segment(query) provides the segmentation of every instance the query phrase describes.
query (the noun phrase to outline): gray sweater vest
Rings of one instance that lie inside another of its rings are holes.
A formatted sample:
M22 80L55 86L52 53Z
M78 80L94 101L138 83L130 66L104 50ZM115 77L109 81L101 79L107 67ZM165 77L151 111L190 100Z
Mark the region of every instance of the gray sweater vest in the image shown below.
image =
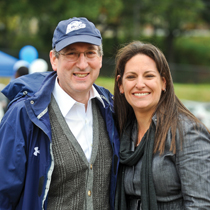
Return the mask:
M48 210L90 210L94 209L109 210L109 189L112 155L112 150L104 121L94 99L92 100L93 122L93 147L90 162L87 161L85 154L66 123L53 96L52 95L52 100L49 106L49 113L52 132L52 147L55 165L48 196Z

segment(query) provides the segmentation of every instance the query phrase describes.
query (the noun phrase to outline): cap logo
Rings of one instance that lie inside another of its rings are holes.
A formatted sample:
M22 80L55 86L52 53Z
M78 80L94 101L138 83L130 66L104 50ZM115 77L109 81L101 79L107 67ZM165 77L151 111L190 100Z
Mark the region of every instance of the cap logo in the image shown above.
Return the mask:
M74 21L72 22L67 26L66 33L67 34L73 31L78 30L82 28L85 28L86 26L86 24L80 21Z

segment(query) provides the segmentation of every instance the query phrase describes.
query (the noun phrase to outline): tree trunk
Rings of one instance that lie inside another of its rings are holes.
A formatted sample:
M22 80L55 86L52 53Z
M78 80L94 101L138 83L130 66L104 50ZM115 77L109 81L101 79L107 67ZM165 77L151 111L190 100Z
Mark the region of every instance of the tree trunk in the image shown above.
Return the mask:
M133 35L134 39L139 39L140 35L140 2L139 0L135 0L135 2L133 6L133 24L134 22Z
M175 39L173 32L174 31L169 31L169 33L167 37L166 38L166 43L165 41L166 47L166 55L165 55L167 59L168 62L171 63L169 62L173 63L174 59L174 37Z

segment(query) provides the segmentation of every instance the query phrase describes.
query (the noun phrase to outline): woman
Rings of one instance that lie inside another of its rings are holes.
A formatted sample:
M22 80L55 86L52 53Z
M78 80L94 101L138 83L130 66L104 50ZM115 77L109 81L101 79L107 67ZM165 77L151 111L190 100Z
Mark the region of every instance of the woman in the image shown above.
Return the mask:
M175 95L172 78L168 64L164 56L160 50L151 44L144 44L138 41L135 41L120 49L116 58L115 86L114 95L114 104L118 127L121 139L120 148L120 161L121 165L119 173L118 183L116 193L115 210L136 210L140 209L147 210L178 210L185 209L189 210L194 209L210 209L210 134L207 128L191 113L184 106Z

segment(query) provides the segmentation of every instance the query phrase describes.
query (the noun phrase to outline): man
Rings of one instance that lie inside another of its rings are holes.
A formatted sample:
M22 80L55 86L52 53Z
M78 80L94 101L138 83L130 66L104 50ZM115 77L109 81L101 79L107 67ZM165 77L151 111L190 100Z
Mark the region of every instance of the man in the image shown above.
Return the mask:
M97 79L102 63L102 39L100 33L91 22L84 18L73 18L59 22L54 32L52 43L53 50L50 51L50 61L54 71L49 73L37 73L20 77L9 84L2 92L11 100L9 108L1 123L0 132L0 209L33 210L39 210L46 209L50 210L67 209L71 210L114 209L114 201L117 173L119 161L119 138L114 124L112 96L107 90L92 83Z

